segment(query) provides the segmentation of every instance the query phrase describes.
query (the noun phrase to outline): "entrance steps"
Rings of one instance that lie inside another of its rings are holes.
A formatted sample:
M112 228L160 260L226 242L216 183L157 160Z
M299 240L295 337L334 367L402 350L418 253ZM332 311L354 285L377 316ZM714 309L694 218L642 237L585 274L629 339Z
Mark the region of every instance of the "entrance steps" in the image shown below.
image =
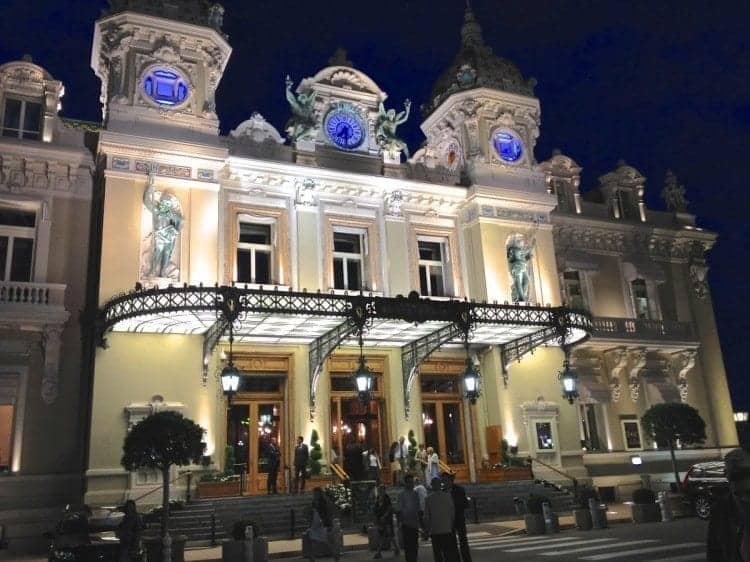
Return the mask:
M172 528L187 536L192 545L208 545L211 538L211 514L215 513L217 541L230 536L233 524L240 520L255 521L262 535L277 538L299 537L309 526L309 509L313 495L308 492L300 495L279 494L195 500L181 511L175 511L170 521ZM558 513L571 512L574 498L569 493L529 481L509 481L500 483L463 484L467 493L476 503L476 516L480 522L517 516L513 498L526 498L531 492L547 496L551 501L553 510ZM389 488L388 493L397 508L400 488ZM474 521L475 515L473 502L466 513L467 521ZM351 528L351 521L345 516L341 522L343 528Z

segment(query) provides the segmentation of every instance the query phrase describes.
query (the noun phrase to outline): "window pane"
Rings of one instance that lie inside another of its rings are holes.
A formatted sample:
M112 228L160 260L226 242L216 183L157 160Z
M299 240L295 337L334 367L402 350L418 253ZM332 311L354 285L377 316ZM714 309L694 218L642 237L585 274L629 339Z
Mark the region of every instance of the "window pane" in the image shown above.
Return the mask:
M258 419L256 423L258 443L257 451L258 457L258 473L267 473L269 469L269 459L270 445L273 438L280 447L279 436L280 422L279 409L273 404L258 404Z
M351 260L347 260L348 290L361 290L361 262L358 260L349 259Z
M636 318L647 319L650 317L649 310L649 300L645 281L641 279L636 279L631 284Z
M338 252L353 253L359 254L361 252L360 247L360 240L361 236L357 234L344 233L340 232L334 232L334 251Z
M536 422L537 450L550 450L555 448L555 444L552 438L551 424L548 422Z
M334 265L334 289L345 289L344 276L344 271L343 260L340 258L334 258L333 267Z
M455 394L460 392L459 378L456 376L430 375L420 375L419 380L420 380L421 390L422 394L435 393L444 393Z
M427 266L419 266L420 286L420 295L429 295L429 290L427 280Z
M255 283L264 284L270 283L270 253L257 250L255 252Z
M431 296L444 296L445 294L443 283L443 278L441 269L437 267L430 267L430 278Z
M13 243L13 251L11 259L11 264L10 281L30 282L31 277L33 254L33 239L25 238L14 238Z
M425 447L433 447L438 453L439 445L437 421L436 404L434 403L423 403L423 410L422 417L425 439Z
M24 121L24 138L31 138L35 139L39 138L41 111L41 105L37 103L26 102L25 106Z
M271 229L270 225L247 223L240 223L239 242L248 243L270 245L271 243Z
M355 393L355 387L351 374L333 374L330 379L331 391L342 392L346 392ZM372 391L374 392L378 391L378 384L379 376L375 374L372 385Z
M246 472L249 455L249 407L245 405L231 406L228 413L227 426L227 445L232 446L234 450L235 460L235 465L234 469Z
M32 211L25 211L16 209L4 208L0 208L0 224L9 226L28 227L35 227L35 213Z
M453 403L445 403L443 406L443 422L445 434L446 448L446 457L449 464L462 464L464 460L463 434L461 420L461 413L459 404Z
M595 406L594 404L585 404L588 434L587 438L588 442L588 448L591 450L599 450L601 449L598 432L598 427Z
M249 250L237 249L237 282L250 283L252 282L251 273L251 251Z
M418 241L418 245L419 253L419 258L425 260L442 261L442 257L441 244L437 242Z
M641 443L638 425L638 421L629 421L627 422L623 422L623 433L624 431L626 449L641 449Z
M7 260L7 254L9 241L8 237L0 236L0 281L6 280L6 273L5 269Z
M17 136L17 131L20 127L21 100L6 99L3 124L4 134L5 136ZM6 134L6 129L10 129L16 131L15 135L11 132L10 134Z

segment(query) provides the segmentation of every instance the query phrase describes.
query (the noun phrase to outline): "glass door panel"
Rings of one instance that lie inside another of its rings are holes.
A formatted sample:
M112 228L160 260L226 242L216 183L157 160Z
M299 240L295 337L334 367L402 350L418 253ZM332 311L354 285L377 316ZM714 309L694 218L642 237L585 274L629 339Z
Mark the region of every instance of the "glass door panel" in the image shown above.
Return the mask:
M245 472L247 468L247 464L249 457L249 405L231 405L228 411L228 421L227 444L233 448L234 456L234 467L225 466L225 470L233 470L236 472Z
M463 429L461 419L461 407L460 403L443 403L443 428L445 435L445 455L448 464L464 464L464 452Z
M256 407L257 447L255 453L256 463L254 468L259 475L268 473L269 459L269 446L274 439L276 444L281 449L280 422L279 409L276 403L257 403Z
M440 451L440 445L438 432L437 415L437 405L434 403L424 403L422 416L426 447L433 447L435 450Z

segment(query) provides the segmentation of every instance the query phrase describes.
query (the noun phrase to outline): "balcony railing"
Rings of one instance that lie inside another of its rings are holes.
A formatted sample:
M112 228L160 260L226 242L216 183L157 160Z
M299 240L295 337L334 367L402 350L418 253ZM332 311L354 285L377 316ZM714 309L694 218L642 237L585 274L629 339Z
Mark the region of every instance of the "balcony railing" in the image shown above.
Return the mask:
M64 309L64 301L66 285L62 284L29 283L25 282L0 282L0 306L13 305L33 308L37 309L49 308Z
M615 339L670 341L693 341L697 339L691 323L685 322L609 317L592 317L593 334L593 338Z

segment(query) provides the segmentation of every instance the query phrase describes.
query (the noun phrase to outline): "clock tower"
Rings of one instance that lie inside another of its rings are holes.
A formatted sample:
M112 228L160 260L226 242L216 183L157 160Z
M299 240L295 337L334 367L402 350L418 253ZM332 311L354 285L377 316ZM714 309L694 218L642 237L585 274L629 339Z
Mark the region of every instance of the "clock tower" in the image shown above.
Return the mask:
M481 29L471 8L467 6L461 33L461 47L452 64L440 77L433 88L431 99L422 109L426 117L421 127L427 138L427 144L422 156L427 166L441 166L451 169L461 168L469 183L490 187L530 190L541 193L545 191L543 175L535 170L536 162L533 151L539 134L540 110L539 100L534 96L535 79L525 79L517 67L511 62L495 55L484 42Z
M91 62L91 66L102 83L101 100L106 128L111 131L198 141L205 136L217 136L219 123L216 112L215 93L232 50L221 30L224 10L220 5L198 0L111 0L110 13L96 23Z

